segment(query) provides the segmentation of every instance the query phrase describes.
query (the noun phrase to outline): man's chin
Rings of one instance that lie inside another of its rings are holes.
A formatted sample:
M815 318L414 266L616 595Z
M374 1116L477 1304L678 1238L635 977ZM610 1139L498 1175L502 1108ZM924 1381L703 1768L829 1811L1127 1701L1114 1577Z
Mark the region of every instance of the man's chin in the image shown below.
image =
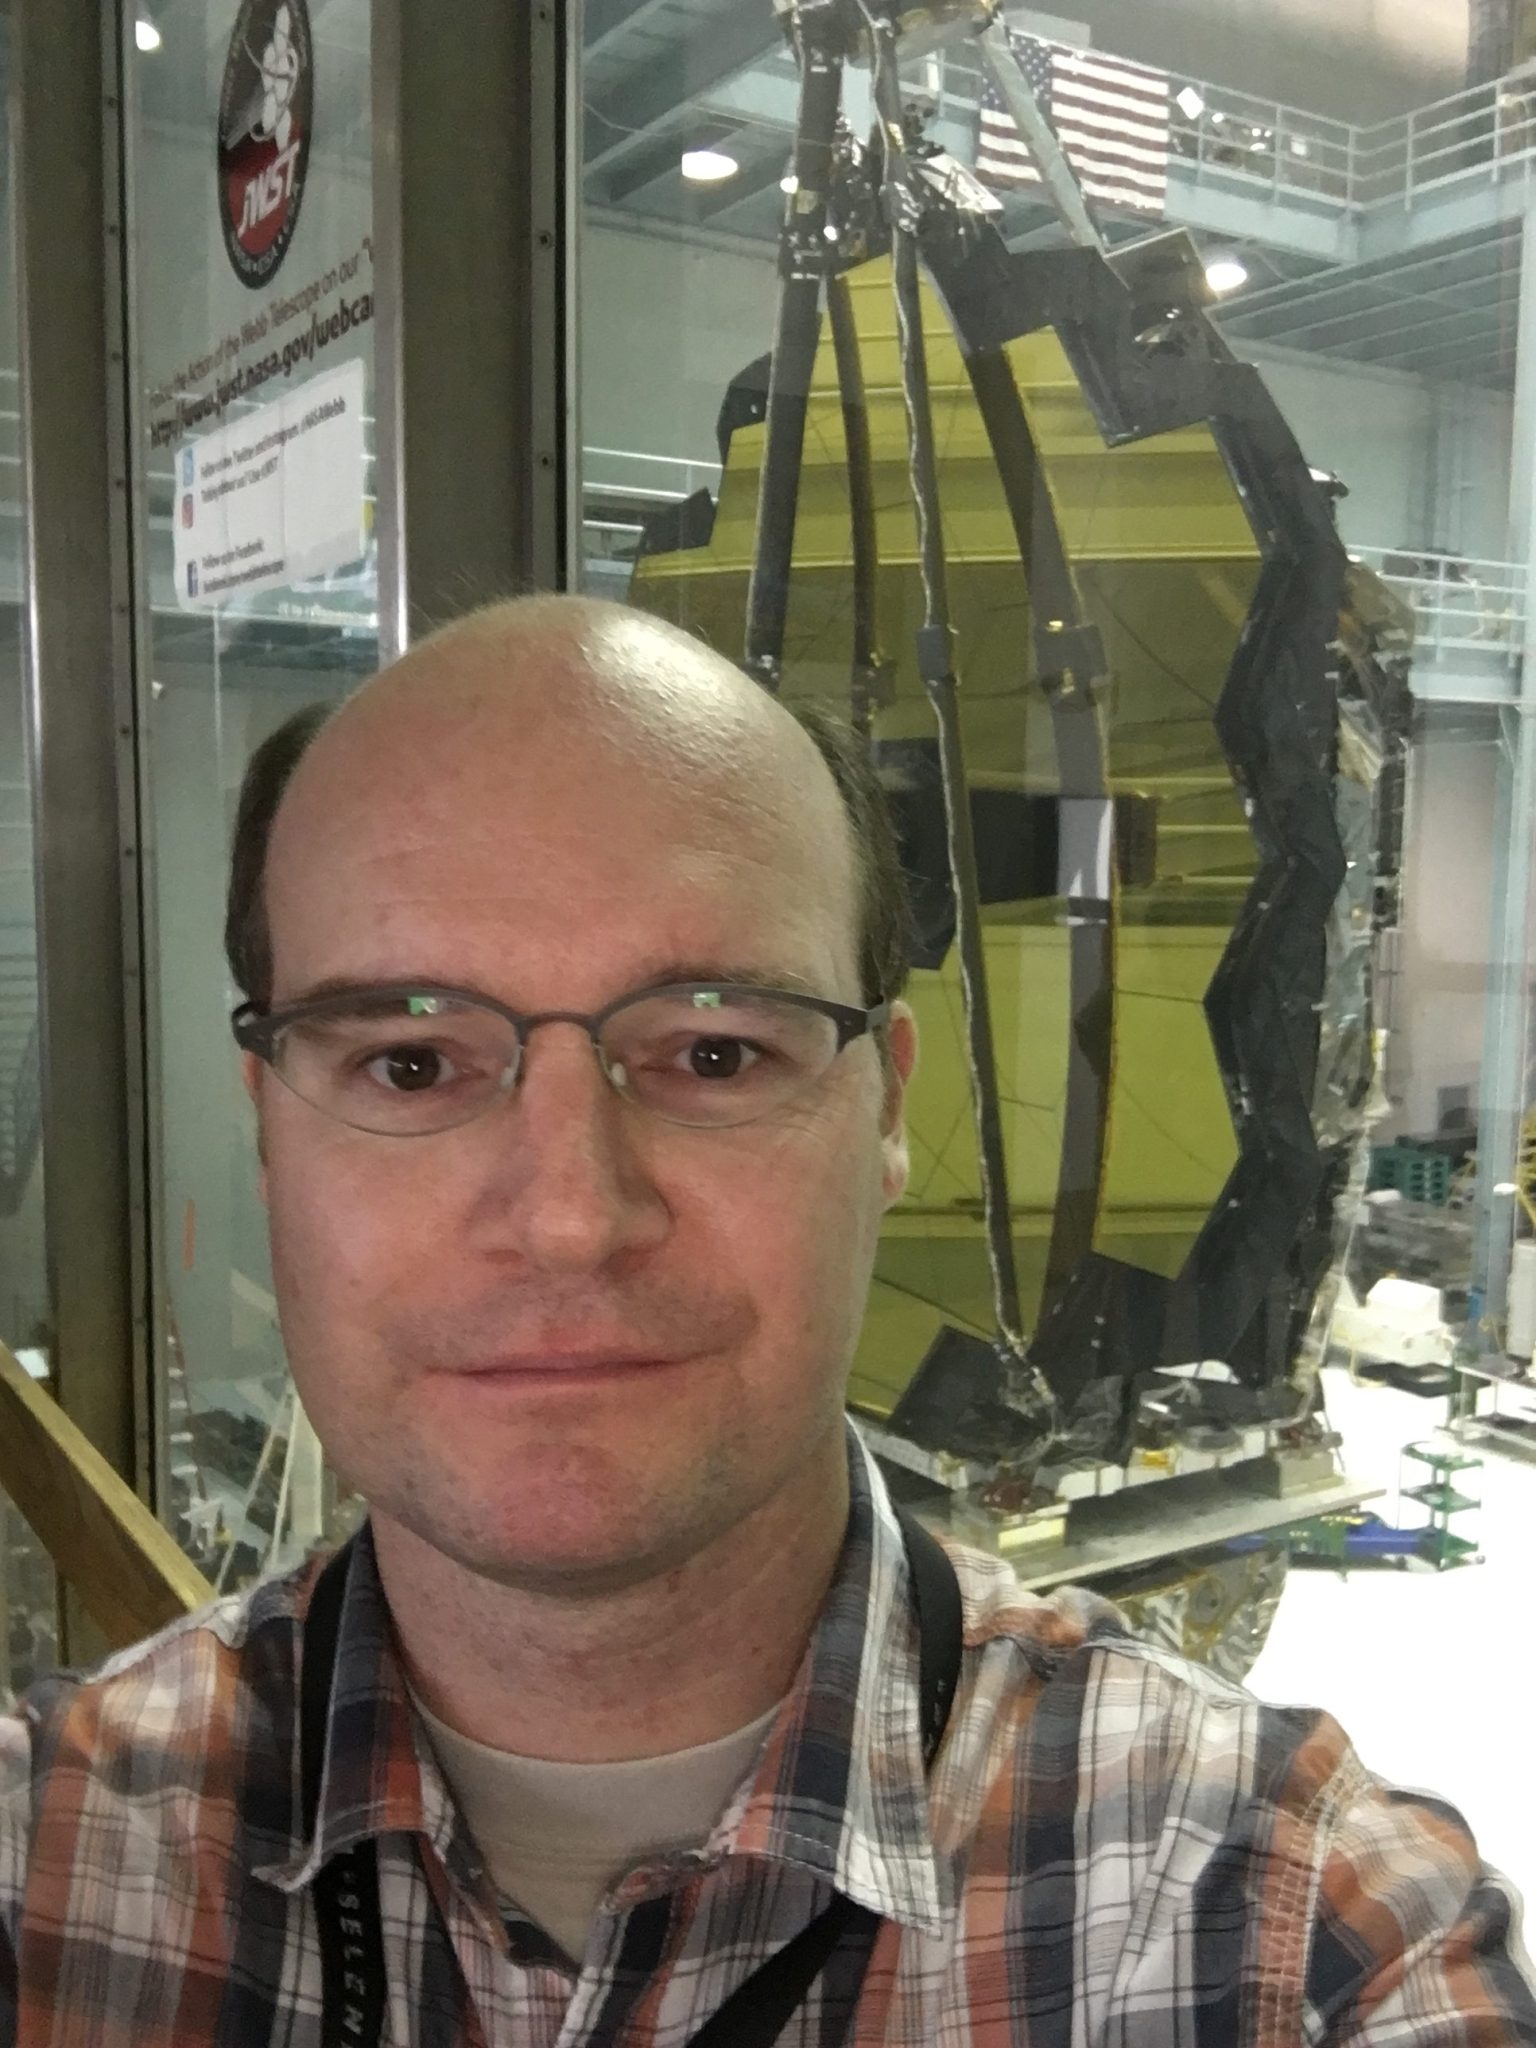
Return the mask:
M644 1583L682 1566L726 1531L733 1517L703 1502L686 1503L675 1491L659 1500L631 1486L615 1499L591 1472L584 1486L576 1473L531 1478L510 1496L504 1486L482 1490L466 1478L455 1487L446 1481L427 1498L419 1485L370 1504L374 1520L396 1523L410 1546L422 1545L460 1569L498 1585L568 1599L599 1597Z

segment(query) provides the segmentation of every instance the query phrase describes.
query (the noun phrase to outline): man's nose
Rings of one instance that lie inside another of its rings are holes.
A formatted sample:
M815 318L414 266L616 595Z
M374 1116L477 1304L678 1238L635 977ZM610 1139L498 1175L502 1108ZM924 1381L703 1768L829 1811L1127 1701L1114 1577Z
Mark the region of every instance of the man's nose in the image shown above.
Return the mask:
M660 1244L670 1226L670 1210L651 1172L649 1134L601 1070L592 1042L579 1026L553 1021L529 1037L514 1092L475 1129L488 1163L475 1205L474 1236L489 1248L522 1256L541 1269L596 1271L620 1253Z

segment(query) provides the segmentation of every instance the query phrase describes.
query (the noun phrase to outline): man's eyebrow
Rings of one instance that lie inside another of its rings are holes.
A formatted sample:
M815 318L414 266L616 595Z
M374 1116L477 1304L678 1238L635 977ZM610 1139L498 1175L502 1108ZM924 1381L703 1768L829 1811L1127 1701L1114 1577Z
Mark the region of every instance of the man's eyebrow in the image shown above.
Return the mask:
M637 990L692 983L731 985L767 990L780 990L817 993L810 978L787 969L767 968L716 961L668 961L635 985Z
M732 985L764 990L781 990L814 994L819 993L809 977L798 972L718 961L685 960L662 963L618 994L625 995L680 984ZM470 983L446 982L435 976L392 975L385 977L330 976L312 983L272 1007L286 1009L309 1003L354 998L363 1003L387 995L435 988L511 1008L489 992Z
M307 985L273 1005L274 1009L286 1009L309 1003L354 997L362 1001L394 993L445 986L431 977L416 978L335 976L327 977ZM467 988L462 991L465 995L476 993Z

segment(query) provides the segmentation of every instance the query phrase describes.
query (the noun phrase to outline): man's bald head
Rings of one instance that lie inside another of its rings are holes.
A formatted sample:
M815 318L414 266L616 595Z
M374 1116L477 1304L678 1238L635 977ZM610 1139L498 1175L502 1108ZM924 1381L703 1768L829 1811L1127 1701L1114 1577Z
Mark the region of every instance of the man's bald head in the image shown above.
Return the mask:
M670 786L692 806L721 803L740 813L743 828L760 803L776 813L798 805L800 830L824 842L829 890L853 888L853 860L834 787L809 736L782 708L706 645L668 624L621 606L578 598L543 597L509 602L472 614L424 640L354 695L321 731L297 768L274 825L272 856L281 861L289 842L307 838L350 801L403 805L465 776L494 808L502 785L514 790L528 775L544 783L616 765L632 788Z
M225 936L234 977L259 1007L273 1000L273 956L267 909L267 868L274 851L291 867L315 834L341 828L349 809L404 806L449 777L479 776L489 800L515 764L579 784L601 761L680 792L709 809L725 806L748 830L752 815L789 816L824 850L825 888L847 899L855 922L862 995L870 1002L898 995L907 973L907 912L894 840L881 792L862 749L834 722L817 713L791 714L712 650L675 627L624 606L578 598L548 596L515 600L474 613L422 641L330 715L314 708L289 721L256 752L241 792Z
M356 693L331 723L330 739L357 745L360 734L413 723L418 731L442 727L445 704L461 719L483 712L506 722L531 744L613 745L711 770L729 768L749 749L763 767L795 762L813 783L819 777L814 751L798 723L714 649L667 622L621 604L574 596L546 595L505 601L464 616L425 638Z

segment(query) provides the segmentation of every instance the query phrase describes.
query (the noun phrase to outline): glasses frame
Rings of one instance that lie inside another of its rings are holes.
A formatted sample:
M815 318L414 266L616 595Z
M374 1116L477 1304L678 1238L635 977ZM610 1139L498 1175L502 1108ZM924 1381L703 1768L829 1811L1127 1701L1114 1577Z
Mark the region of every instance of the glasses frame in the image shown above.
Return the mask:
M370 986L322 996L270 1010L248 1001L235 1009L230 1024L239 1049L263 1060L288 1085L275 1059L280 1032L295 1023L354 1011L361 1002L406 1002L413 998L467 1004L500 1017L513 1028L518 1048L510 1079L483 1108L464 1121L471 1123L514 1094L521 1076L530 1036L542 1025L559 1022L581 1026L589 1039L600 1070L621 1099L630 1099L607 1065L601 1041L603 1026L624 1009L652 999L714 994L728 1000L769 998L824 1015L835 1024L838 1040L834 1059L853 1042L889 1022L892 1005L888 1000L864 1008L801 992L757 983L694 981L645 987L626 993L593 1014L564 1011L523 1013L476 991L443 984L408 982ZM727 1128L731 1126L682 1125L686 1128Z

